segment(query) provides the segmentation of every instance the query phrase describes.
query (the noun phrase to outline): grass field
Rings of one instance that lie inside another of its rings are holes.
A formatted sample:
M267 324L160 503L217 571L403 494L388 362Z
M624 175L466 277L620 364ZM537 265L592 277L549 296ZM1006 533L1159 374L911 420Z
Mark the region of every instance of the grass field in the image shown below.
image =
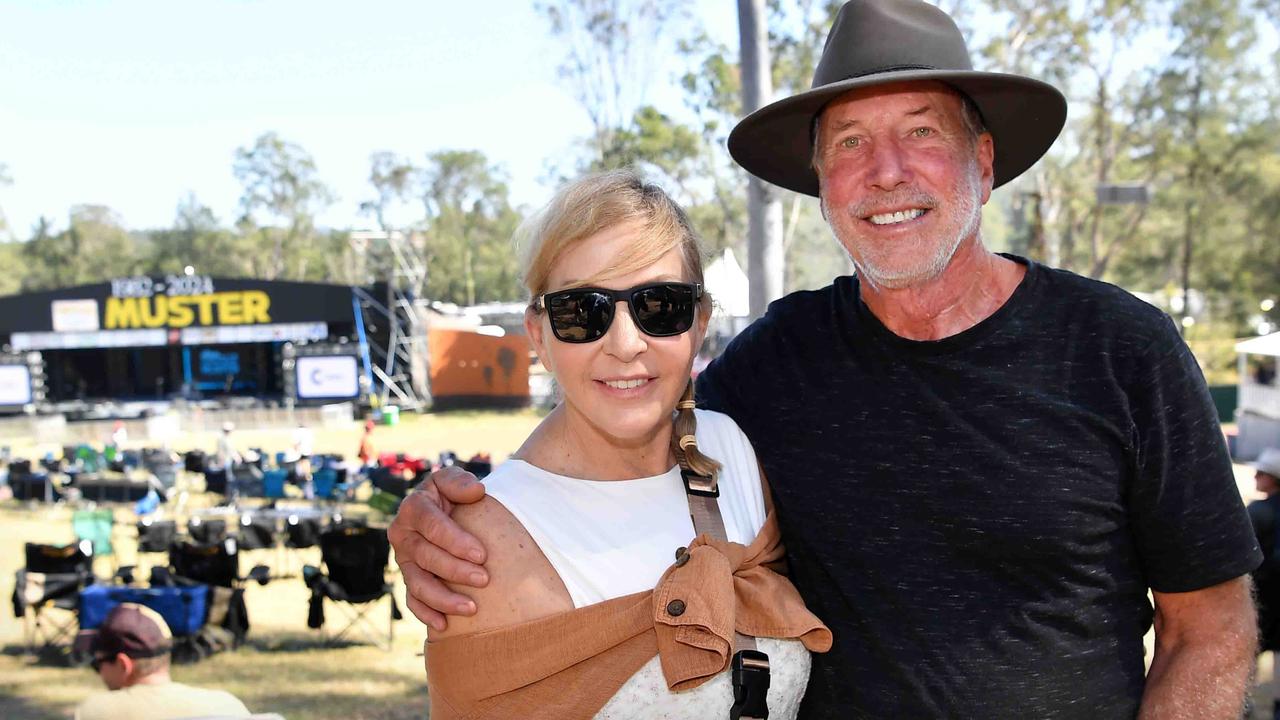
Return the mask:
M308 593L300 577L292 577L247 587L246 600L252 625L247 645L191 665L174 665L173 676L179 682L229 690L256 712L277 712L291 719L404 719L426 717L425 675L421 653L426 629L404 609L404 586L397 581L396 591L405 619L395 624L395 640L390 653L369 645L325 646L319 633L306 628ZM0 504L0 588L5 606L0 615L0 718L7 720L40 720L69 717L73 708L89 694L103 688L91 669L68 667L22 655L22 623L13 617L9 600L14 574L21 567L23 542L71 542L71 507L31 506L11 501ZM499 413L471 412L406 417L399 426L376 428L377 449L435 456L446 448L466 457L477 451L489 451L497 462L516 449L539 419L535 413L526 411ZM138 564L143 577L160 555L136 555L134 516L129 506L116 507L118 565ZM316 429L316 451L355 455L360 431L354 427L342 430ZM235 432L237 446L284 450L291 444L292 429ZM242 552L241 573L259 562L277 567L282 563L274 550ZM215 448L215 434L184 437L174 449ZM14 443L17 457L47 450L37 443ZM192 493L185 500L186 510L209 504L210 497ZM384 599L371 615L384 630L389 610ZM294 569L302 563L319 564L319 551L300 551ZM331 624L341 620L341 610L326 602L326 618ZM101 576L111 575L111 564L100 557L96 571ZM387 578L395 579L393 564Z

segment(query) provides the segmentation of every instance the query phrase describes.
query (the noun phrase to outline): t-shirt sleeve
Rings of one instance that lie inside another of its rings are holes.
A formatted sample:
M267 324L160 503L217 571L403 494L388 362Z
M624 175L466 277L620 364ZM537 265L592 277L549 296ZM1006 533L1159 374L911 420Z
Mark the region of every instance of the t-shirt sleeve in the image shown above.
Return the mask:
M1130 490L1130 514L1148 585L1158 592L1185 592L1205 588L1245 574L1257 567L1263 560L1236 483L1213 403L1196 360L1166 317L1135 373L1130 397L1135 447L1135 472Z

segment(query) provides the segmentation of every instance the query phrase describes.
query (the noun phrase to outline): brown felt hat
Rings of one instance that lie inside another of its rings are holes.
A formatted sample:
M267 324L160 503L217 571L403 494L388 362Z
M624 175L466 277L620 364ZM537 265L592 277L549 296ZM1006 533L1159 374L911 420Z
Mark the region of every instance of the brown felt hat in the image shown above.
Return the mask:
M813 122L829 102L854 89L907 81L939 81L967 96L976 105L995 144L994 185L999 186L1013 179L1035 163L1052 145L1066 121L1066 100L1058 90L1047 83L1017 75L974 71L963 36L951 17L933 5L919 0L851 0L840 9L828 36L810 90L767 105L743 119L730 134L727 147L735 160L752 174L771 183L804 194L818 196L820 182L811 166Z

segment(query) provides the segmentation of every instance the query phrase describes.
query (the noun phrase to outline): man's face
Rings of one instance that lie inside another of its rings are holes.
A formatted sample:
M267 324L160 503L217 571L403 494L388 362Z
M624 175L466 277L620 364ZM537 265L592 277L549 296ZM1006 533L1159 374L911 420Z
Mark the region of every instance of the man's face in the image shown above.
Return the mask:
M1266 495L1270 495L1280 490L1280 480L1269 474L1258 470L1255 474L1255 483L1257 491Z
M990 197L994 151L990 134L973 139L963 120L963 102L956 92L937 82L911 82L854 90L831 103L819 119L814 162L819 177L822 208L829 225L854 262L862 279L882 288L905 288L934 279L943 271L962 242L977 236L983 203Z
M105 655L95 656L92 665L109 690L118 690L126 686L130 669L123 654Z

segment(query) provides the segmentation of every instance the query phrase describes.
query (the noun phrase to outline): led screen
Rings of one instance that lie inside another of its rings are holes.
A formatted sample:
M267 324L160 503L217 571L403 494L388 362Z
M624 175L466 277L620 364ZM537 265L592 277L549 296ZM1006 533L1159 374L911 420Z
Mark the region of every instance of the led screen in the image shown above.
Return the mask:
M296 361L297 393L300 399L327 398L353 398L359 395L357 358L353 356L299 356Z
M0 365L0 406L23 405L30 403L32 398L30 370L26 365Z

